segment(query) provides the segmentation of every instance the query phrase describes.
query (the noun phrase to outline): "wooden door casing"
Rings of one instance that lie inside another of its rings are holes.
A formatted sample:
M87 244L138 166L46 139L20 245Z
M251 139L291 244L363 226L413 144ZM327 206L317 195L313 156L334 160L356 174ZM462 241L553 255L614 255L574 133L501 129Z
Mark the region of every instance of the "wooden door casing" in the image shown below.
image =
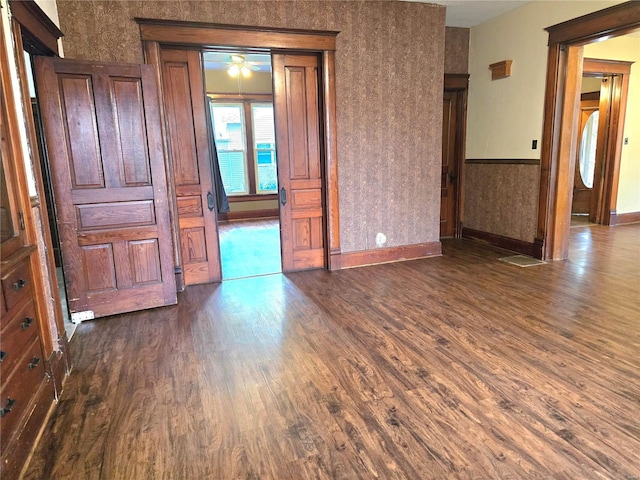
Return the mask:
M580 127L578 132L576 152L572 205L571 214L591 214L591 208L593 187L587 187L582 180L580 172L580 147L584 128L589 118L594 112L599 110L599 100L582 100L580 104L580 114L579 123Z
M206 117L205 92L203 80L203 69L200 50L162 48L160 53L164 101L165 116L172 168L177 207L179 235L181 247L182 266L185 285L199 284L220 281L222 277L219 252L216 211L208 208L208 195L213 193L211 156Z
M36 74L53 180L69 305L72 312L91 310L97 317L177 303L175 284L168 206L167 187L157 88L153 67L144 65L100 63L44 57L37 57Z
M454 236L456 230L457 172L457 154L456 150L457 146L456 137L457 129L458 95L458 91L445 91L443 99L442 149L441 188L440 231L440 237Z
M278 179L280 191L280 216L282 263L283 273L316 268L324 268L326 264L324 216L324 191L322 173L320 125L320 101L318 87L318 73L319 61L316 55L274 54L272 56L274 92L274 108L278 162Z

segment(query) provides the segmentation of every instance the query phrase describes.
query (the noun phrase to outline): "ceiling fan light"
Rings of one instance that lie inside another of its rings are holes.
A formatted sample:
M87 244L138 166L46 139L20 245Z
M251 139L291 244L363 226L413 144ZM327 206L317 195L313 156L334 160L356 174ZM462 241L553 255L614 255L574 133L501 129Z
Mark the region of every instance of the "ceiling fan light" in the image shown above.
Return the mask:
M240 70L244 78L251 76L251 71L248 67L243 65Z
M239 75L240 71L240 67L236 64L233 64L228 70L228 74L232 77L236 77Z
M242 55L232 54L231 57L231 61L235 63L240 64L244 63L245 59L246 58Z

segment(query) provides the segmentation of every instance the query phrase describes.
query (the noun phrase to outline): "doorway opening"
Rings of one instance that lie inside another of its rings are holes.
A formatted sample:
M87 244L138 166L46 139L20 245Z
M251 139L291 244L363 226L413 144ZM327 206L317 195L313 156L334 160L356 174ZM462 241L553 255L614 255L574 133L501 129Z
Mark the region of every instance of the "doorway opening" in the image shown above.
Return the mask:
M34 160L40 161L39 170L42 176L42 192L35 192L39 202L42 209L46 211L48 233L50 237L53 254L52 256L53 262L49 261L49 270L56 270L51 272L51 279L55 278L57 289L52 289L52 294L58 297L55 304L60 306L62 319L67 340L71 339L77 326L72 320L68 305L59 234L52 185L52 176L48 159L41 112L39 104L36 84L34 56L44 54L29 37L21 34L23 58L18 59L18 65L24 79L23 92L25 104L30 106L30 112L27 108L27 114L31 114L33 122L29 122L30 131L27 140L32 151Z
M215 143L217 164L214 168L214 178L220 178L214 187L224 190L228 207L217 213L222 280L226 280L282 272L278 191L278 179L271 58L270 52L215 49L203 52L205 86L211 121L212 137Z
M627 2L549 27L549 44L541 168L537 240L543 244L542 259L559 260L568 258L570 234L570 224L577 139L579 126L577 114L579 110L581 84L583 69L583 46L634 32L640 24L640 10L634 2ZM620 174L620 157L616 154L609 173L604 175L603 188L609 200L605 207L603 214L610 217L614 215L618 197L618 182ZM612 130L607 143L616 152L620 152L623 144L625 109L623 102L618 113L620 120ZM619 93L624 95L629 86L628 76L622 75Z

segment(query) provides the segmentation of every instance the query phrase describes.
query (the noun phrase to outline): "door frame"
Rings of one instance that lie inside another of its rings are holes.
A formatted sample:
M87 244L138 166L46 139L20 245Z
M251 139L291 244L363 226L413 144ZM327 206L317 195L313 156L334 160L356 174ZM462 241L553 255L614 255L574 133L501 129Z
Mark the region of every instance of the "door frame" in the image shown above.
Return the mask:
M445 74L444 79L444 92L455 92L458 96L456 115L455 159L456 163L455 169L456 179L456 183L455 187L456 191L454 220L454 232L453 237L458 239L461 235L464 219L464 161L466 153L466 120L469 78L470 74Z
M600 119L606 119L606 125L603 138L598 138L598 146L602 149L597 154L603 172L594 178L594 191L595 195L592 199L592 205L589 211L594 212L593 219L590 213L590 222L603 225L610 225L616 208L622 144L617 142L618 137L622 138L624 130L624 113L626 109L629 85L629 78L632 62L601 59L583 58L583 76L603 76L608 79L607 96L600 95Z
M321 107L320 117L322 138L323 182L324 197L323 204L326 265L330 271L338 270L342 267L340 246L336 108L335 77L335 61L336 39L338 32L284 29L192 22L134 18L139 25L145 58L145 62L155 66L157 76L161 79L160 49L162 45L198 48L225 47L262 49L272 51L284 51L292 53L315 53L320 55L321 71L320 81ZM174 248L174 255L177 267L181 265L178 242ZM174 197L169 200L175 202Z
M636 2L626 2L546 28L549 38L541 161L541 171L536 242L542 242L543 246L541 258L549 260L566 259L568 255L571 206L576 144L578 131L577 122L581 80L583 69L583 46L605 37L610 38L626 34L640 27L640 4ZM619 159L612 169L611 180L612 184L610 201L615 202L617 198L617 182L619 174ZM616 148L622 148L622 121L620 128L610 141L615 142ZM619 114L623 120L625 109L623 105Z

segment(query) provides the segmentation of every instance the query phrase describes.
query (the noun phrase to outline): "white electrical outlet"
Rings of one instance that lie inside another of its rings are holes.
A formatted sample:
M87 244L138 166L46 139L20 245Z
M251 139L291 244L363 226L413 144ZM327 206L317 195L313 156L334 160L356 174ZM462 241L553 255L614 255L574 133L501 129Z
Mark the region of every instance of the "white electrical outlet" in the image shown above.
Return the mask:
M71 314L71 321L75 324L79 324L83 321L95 319L94 312L90 310L86 310L88 311L76 312Z
M379 234L378 232L375 238L375 243L378 248L382 247L386 244L387 240L387 238L385 234L380 232Z

